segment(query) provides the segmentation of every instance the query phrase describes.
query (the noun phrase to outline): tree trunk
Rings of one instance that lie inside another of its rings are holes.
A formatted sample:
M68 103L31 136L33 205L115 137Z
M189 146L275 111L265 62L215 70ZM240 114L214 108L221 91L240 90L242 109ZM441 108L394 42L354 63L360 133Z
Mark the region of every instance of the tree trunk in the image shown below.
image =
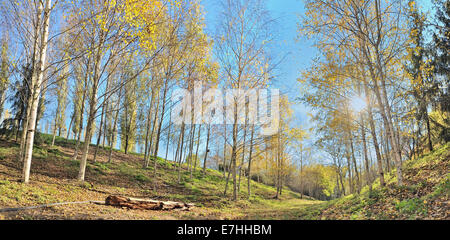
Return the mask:
M145 167L146 169L149 165L149 162L151 157L153 142L154 132L156 127L158 115L159 103L159 101L157 101L156 109L155 110L155 114L154 116L152 130L150 136L150 142L148 148L148 153L147 158L145 161ZM157 94L156 98L158 98L159 97L157 93L156 96Z
M170 115L169 118L169 127L167 137L166 151L165 158L166 163L168 160L168 153L169 149L170 137L171 132L172 124L171 114L168 115Z
M74 118L74 115L72 115L71 119L67 133L66 138L68 141L70 139L70 135L73 122Z
M88 82L90 67L90 60L89 60L86 66L87 70L85 74L85 80L84 84L82 100L80 103L81 104L80 115L79 129L77 135L77 141L73 157L74 158L71 159L76 160L78 156L78 152L81 139L82 131L83 131L84 123L83 124L84 119L85 103L87 90L88 86Z
M166 108L166 100L168 88L168 80L166 80L165 83L164 87L162 100L163 102L162 106L161 115L157 131L156 136L156 143L154 152L154 156L156 156L158 155L160 139L161 132L164 119L165 112Z
M431 132L430 121L429 116L427 110L425 112L425 117L427 130L428 142L428 147L430 152L433 151L433 147L431 137Z
M103 127L103 126L105 119L104 120L105 108L105 104L103 104L102 109L101 119L99 129L99 131L97 139L96 146L94 153L93 161L95 164L97 157L98 150L100 143L102 135ZM105 89L108 89L108 85L107 88Z
M87 163L88 154L92 136L92 130L95 119L96 114L98 85L100 81L100 69L103 56L102 49L103 39L103 35L100 31L100 43L98 47L96 55L94 73L92 90L89 103L89 108L90 106L89 112L85 134L85 139L83 147L82 156L80 163L80 168L78 176L78 180L82 182L85 180L85 174Z
M251 169L252 159L253 149L254 131L254 124L252 124L251 136L250 145L249 155L248 166L248 180L247 178L248 184L248 197L250 200L251 194Z
M32 66L31 82L27 83L29 92L28 98L26 99L27 103L26 109L26 113L21 115L25 115L25 121L22 120L23 129L21 135L20 147L19 160L20 162L24 163L25 159L24 160L25 154L25 143L27 139L28 127L30 116L32 101L33 101L32 96L32 92L37 79L38 62L41 55L39 48L39 37L41 33L41 26L42 14L44 6L43 5L43 1L39 1L39 3L36 14L36 20L34 28L34 34L35 32L34 38ZM18 128L18 132L20 128L20 121L19 119ZM16 137L17 140L17 134Z
M237 146L238 142L237 137L238 132L237 117L237 104L235 101L234 115L233 134L233 139L232 152L231 159L232 163L233 179L233 200L236 201L237 199L237 181L236 177L237 153Z
M24 183L28 183L31 168L31 164L33 148L37 114L39 101L39 97L41 89L41 85L43 81L43 77L46 60L46 55L48 43L49 25L51 9L51 0L46 0L44 13L43 20L43 31L41 41L41 47L39 57L38 69L34 69L34 71L37 70L37 74L36 84L32 84L32 105L30 109L30 118L28 122L28 126L26 139L25 152L24 166L23 171L23 179Z
M197 145L195 157L196 157L194 163L193 170L196 171L197 164L198 160L198 155L200 143L201 129L201 125L199 125L197 141ZM191 168L191 170L190 177L192 180L192 174L193 172Z
M53 147L55 143L56 135L57 128L58 122L57 117L58 119L58 115L59 107L58 105L56 112L54 122L53 136L52 139L51 147Z
M226 166L226 155L227 139L227 126L225 123L224 128L224 145L223 152L224 150L223 155L223 178L225 178L226 174L227 167Z
M181 183L181 171L182 165L181 167L182 162L183 152L184 141L185 123L183 122L182 124L180 136L181 141L180 142L180 150L179 157L178 174L178 183Z
M351 155L355 171L356 178L357 184L357 192L359 193L361 189L361 184L360 173L358 172L358 168L355 156L354 149L353 140L353 136L351 132L352 131L349 131L350 147L351 151Z
M207 159L209 151L210 132L211 130L211 124L208 124L207 137L205 153L203 164L203 176L206 172L207 162Z
M365 123L363 115L361 115L361 132L363 144L364 158L365 162L366 180L369 187L369 190L372 191L372 186L370 176L370 170L368 156L366 138L365 127Z
M152 107L154 98L153 91L152 92L149 108L147 116L146 133L145 141L144 158L144 162L143 167L146 168L147 168L147 157L149 153L148 152L148 146L150 127L151 123L151 119Z
M109 141L110 148L109 150L108 163L111 163L112 161L112 154L115 142L116 142L116 138L115 140L117 130L117 126L119 114L119 107L117 107L113 122L113 127ZM122 93L123 87L123 85L121 85L119 89L118 100L117 106L120 106L120 101Z

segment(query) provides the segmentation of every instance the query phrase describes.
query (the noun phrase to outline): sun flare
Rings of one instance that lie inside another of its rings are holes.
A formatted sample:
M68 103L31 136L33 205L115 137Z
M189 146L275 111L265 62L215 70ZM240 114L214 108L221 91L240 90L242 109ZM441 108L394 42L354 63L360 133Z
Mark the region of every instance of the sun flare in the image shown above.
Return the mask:
M367 103L364 97L358 96L354 96L350 99L351 107L355 112L360 112L367 107Z

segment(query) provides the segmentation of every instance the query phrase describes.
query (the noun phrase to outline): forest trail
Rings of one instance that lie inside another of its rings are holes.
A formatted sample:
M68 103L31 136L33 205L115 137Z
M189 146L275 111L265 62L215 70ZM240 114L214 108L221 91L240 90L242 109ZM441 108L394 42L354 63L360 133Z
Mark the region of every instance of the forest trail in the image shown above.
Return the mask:
M320 206L323 202L319 201L315 201L303 199L289 199L291 200L279 201L273 201L267 206L258 206L248 209L243 217L239 217L238 219L249 220L306 220L308 215L309 210L313 207Z

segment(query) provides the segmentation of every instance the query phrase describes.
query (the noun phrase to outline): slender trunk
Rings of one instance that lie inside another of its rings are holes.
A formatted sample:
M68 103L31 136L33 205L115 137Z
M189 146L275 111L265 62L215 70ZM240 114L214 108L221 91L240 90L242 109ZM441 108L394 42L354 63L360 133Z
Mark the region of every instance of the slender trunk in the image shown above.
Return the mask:
M246 144L247 126L247 111L246 114L244 128L244 135L242 149L242 158L241 163L239 169L239 175L238 186L238 190L236 191L240 192L241 179L242 173L242 166L244 165L245 157L245 148Z
M147 158L145 161L145 167L146 169L149 165L150 158L155 157L156 159L156 154L155 156L151 156L153 143L154 134L157 122L158 114L159 105L159 101L157 101L157 104L155 110L155 114L153 119L153 123L152 130L150 136L150 141L148 151ZM156 97L158 98L158 93Z
M225 185L224 196L228 195L227 194L228 186L231 174L231 170L230 172L229 170L226 178L226 183ZM230 161L229 164L228 168L231 169L232 165L232 161Z
M105 108L105 104L103 104L102 108L101 119L100 123L98 136L97 138L96 147L94 153L93 161L95 164L97 158L98 150L100 143L103 131L103 126L105 119L104 120ZM109 87L105 88L108 89L108 88Z
M166 163L168 160L168 154L169 148L170 138L172 125L171 114L168 115L170 115L169 118L169 127L167 137L166 151L165 158Z
M157 163L158 155L157 155L159 143L159 139L161 131L161 127L163 122L164 116L165 107L166 101L165 103L166 88L164 91L163 103L163 107L161 115L161 120L159 124L158 125L157 136L155 149L154 154L154 189L155 193L157 189ZM157 120L157 116L155 116L155 124ZM159 103L158 106L159 108ZM153 136L153 133L152 134Z
M124 152L127 156L128 153L129 141L129 136L130 130L129 132L131 121L128 120L128 115L129 117L128 110L128 104L125 104L125 110L124 108L125 116L125 139L121 139L121 141L125 141ZM123 132L123 129L121 129L121 132Z
M237 199L237 181L236 177L237 157L237 146L238 142L237 137L238 132L237 117L237 104L235 101L234 115L233 134L233 139L232 154L231 159L232 163L233 179L233 200L236 201Z
M193 169L195 172L196 170L198 159L198 155L200 143L201 129L201 125L199 125L197 141L197 146L196 151L194 164ZM191 171L190 176L192 180L192 172L193 172L191 168Z
M346 195L344 183L342 173L343 172L339 171L339 178L341 186L342 192L342 194L345 196Z
M176 156L173 159L175 165L178 161L178 155L180 151L178 150L180 150L181 140L181 133L180 131L180 136L178 138L176 151L174 155Z
M279 173L280 167L280 155L279 157L280 149L280 135L278 132L277 147L276 164L276 177L275 181L276 189L276 194L275 199L278 199L279 197L279 186L280 178L279 180L280 175L280 171Z
M90 60L89 60L86 66L87 70L85 74L84 84L83 93L82 99L80 103L81 104L80 115L79 129L77 135L77 141L73 157L74 158L71 159L76 160L78 156L78 152L81 139L81 137L84 125L83 123L84 121L85 101L86 100L87 86L89 75L90 67Z
M208 127L207 133L207 137L205 153L203 164L203 176L206 172L207 162L207 159L209 151L210 132L211 128L211 124L209 124Z
M427 111L425 111L425 117L427 130L428 142L428 147L430 152L433 151L433 147L431 137L431 132L430 121L429 116Z
M187 159L188 169L190 172L192 168L192 164L193 146L194 138L196 126L194 123L193 128L191 124L189 139L189 153Z
M225 178L226 174L226 169L227 171L226 164L226 155L227 139L227 127L225 123L224 128L224 143L223 152L224 150L223 155L223 178Z
M182 165L181 167L183 154L184 136L185 128L185 124L183 121L181 129L181 133L180 152L179 157L178 174L178 183L181 183L181 171Z
M248 166L248 180L247 178L248 184L248 197L250 200L251 194L251 169L252 159L253 149L254 131L254 124L252 124L251 136L250 145L249 155Z
M108 163L111 163L112 161L112 154L115 142L116 142L116 136L117 126L119 114L119 107L117 107L113 122L113 127L109 141L110 148L109 150ZM117 106L121 105L120 104L120 100L122 93L123 85L121 85L119 91L118 97L118 101Z
M103 149L105 149L105 145L108 127L108 121L111 120L107 117L110 115L109 103L109 99L108 99L105 104L105 106L104 106L106 110L105 111L105 117L103 126L103 130L102 145ZM107 83L109 86L109 79ZM108 90L110 89L108 88L107 88Z
M67 128L67 132L66 139L68 140L70 139L70 135L72 126L74 119L74 115L72 115L71 120L69 126L68 130Z
M53 134L51 146L52 147L54 146L56 137L57 127L58 123L57 122L58 120L57 119L58 117L59 105L56 112L56 115L54 121L54 125Z
M82 182L85 180L85 175L87 163L88 154L92 136L92 130L95 119L97 103L97 97L98 85L100 81L100 70L103 54L102 52L103 36L102 32L100 32L100 45L97 49L96 57L95 61L94 76L92 90L90 98L89 107L90 107L89 112L85 134L85 140L83 146L82 157L80 163L80 168L78 176L78 180Z
M348 149L346 150L347 152L347 159L348 175L348 181L350 192L351 193L353 193L354 192L353 185L352 172L350 155Z
M386 167L386 171L389 173L391 170L391 162L390 164L391 151L389 143L389 138L388 140L387 134L385 134L384 149L385 153Z
M354 149L353 140L353 136L351 132L349 132L350 136L349 135L350 141L351 155L355 171L356 178L357 184L357 192L359 193L361 189L361 184L360 173L358 172L358 168L355 156Z
M166 108L166 100L168 89L168 80L166 80L165 83L164 87L162 100L163 102L162 106L161 115L157 131L156 136L156 143L154 152L154 156L157 156L159 149L160 137L163 123L164 119L165 112Z
M153 91L152 92L151 99L147 116L146 133L145 141L144 158L144 162L143 166L145 169L147 164L148 146L149 134L150 130L151 120L152 107L154 98Z
M363 144L364 158L365 162L366 180L369 187L369 190L372 191L372 186L370 176L370 171L368 155L366 139L365 125L365 121L364 120L363 115L361 115L361 132Z

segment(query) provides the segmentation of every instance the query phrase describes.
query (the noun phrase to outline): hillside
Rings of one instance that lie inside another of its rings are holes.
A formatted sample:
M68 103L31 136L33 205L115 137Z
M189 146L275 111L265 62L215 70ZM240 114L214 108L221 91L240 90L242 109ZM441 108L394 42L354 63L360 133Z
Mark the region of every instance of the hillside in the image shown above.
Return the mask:
M424 155L419 158L410 160L404 163L404 186L400 187L396 186L396 179L394 171L386 175L386 187L380 187L378 179L374 183L372 192L366 185L359 195L351 195L325 203L316 205L298 212L297 217L304 219L376 219L380 220L395 219L403 219L407 220L420 219L450 219L450 203L449 199L450 191L450 142L433 151Z
M89 162L86 183L81 185L75 180L80 162L71 160L74 142L58 138L55 147L51 147L47 144L51 136L42 135L42 142L34 151L31 183L27 185L20 183L21 165L15 160L19 145L11 141L1 140L0 145L0 209L64 202L103 201L108 195L121 195L131 197L146 198L194 203L196 207L190 211L154 211L130 210L95 204L72 204L12 212L0 212L0 219L445 219L449 219L450 176L449 172L450 156L450 143L420 157L404 163L404 174L405 186L397 187L394 172L386 174L386 187L380 187L378 180L374 181L372 192L366 185L360 194L351 195L328 202L322 202L311 199L300 199L300 195L285 188L279 201L274 199L276 191L273 187L254 182L252 186L253 196L247 201L246 181L242 180L240 192L240 201L232 202L229 197L223 197L225 182L221 172L209 169L204 177L199 168L191 178L186 168L183 172L182 183L178 184L177 166L170 161L158 159L159 172L158 177L158 192L152 192L153 176L153 167L142 169L142 156L138 154L127 154L114 150L112 163L106 163L108 150L100 149L97 163Z
M273 218L279 219L292 218L289 214L293 208L302 209L307 205L320 203L319 201L300 199L300 195L285 188L280 200L273 199L277 191L273 187L255 182L252 183L253 196L247 201L247 180L241 179L240 200L236 202L230 201L231 196L223 197L225 182L220 172L209 169L204 177L199 169L194 173L192 180L186 169L183 170L182 183L178 184L177 166L170 161L158 159L158 192L152 192L153 180L153 164L147 169L142 168L143 157L138 154L125 154L119 151L113 151L113 163L106 163L108 151L100 148L96 164L90 161L87 169L86 182L82 185L75 180L79 169L79 161L72 160L74 141L57 138L55 147L50 147L51 135L40 135L39 144L34 149L30 184L25 185L19 182L22 166L16 159L19 147L14 141L0 139L0 209L40 205L45 204L66 202L101 201L110 195L121 195L131 197L146 198L194 203L196 207L190 211L149 211L121 209L109 206L90 204L72 204L12 212L0 212L0 219L239 219L244 218L248 219ZM88 159L93 159L91 154Z

